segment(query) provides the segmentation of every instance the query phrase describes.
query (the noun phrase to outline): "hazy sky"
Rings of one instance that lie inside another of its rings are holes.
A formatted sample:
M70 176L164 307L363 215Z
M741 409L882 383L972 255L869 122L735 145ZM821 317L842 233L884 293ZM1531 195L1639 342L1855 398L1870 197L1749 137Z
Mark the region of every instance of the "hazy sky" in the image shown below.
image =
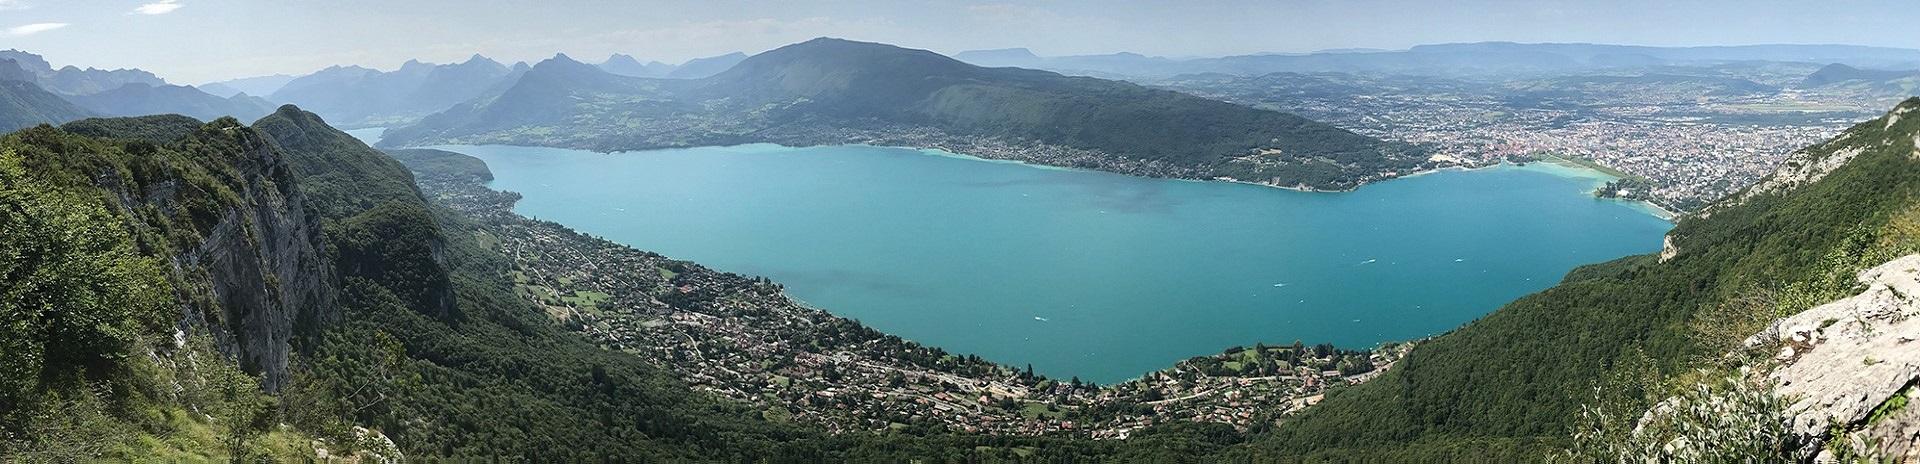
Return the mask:
M1043 55L1131 52L1170 56L1211 56L1265 52L1300 52L1331 48L1401 48L1424 43L1501 40L1676 45L1779 43L1839 43L1920 48L1920 0L1454 0L1338 0L961 2L928 0L858 1L364 0L0 0L0 46L41 53L57 65L145 68L179 84L271 73L305 73L333 64L357 64L390 70L411 57L433 62L457 61L477 52L505 61L536 60L560 51L595 63L614 51L669 62L736 51L752 53L817 36L832 36L950 52L983 48L1028 47Z

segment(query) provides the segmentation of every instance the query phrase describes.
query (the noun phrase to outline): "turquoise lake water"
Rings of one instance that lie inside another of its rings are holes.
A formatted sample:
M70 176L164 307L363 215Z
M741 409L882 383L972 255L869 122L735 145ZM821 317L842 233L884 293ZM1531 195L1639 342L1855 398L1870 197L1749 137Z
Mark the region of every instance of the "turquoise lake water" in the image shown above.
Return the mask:
M904 338L1049 374L1112 383L1235 345L1331 342L1348 348L1422 337L1457 327L1525 294L1547 288L1574 266L1657 250L1671 224L1635 204L1594 198L1588 193L1606 178L1596 173L1546 164L1444 172L1379 183L1348 193L1304 193L1249 185L1152 179L979 160L923 150L859 146L798 148L750 145L606 154L564 149L500 146L439 146L485 159L497 176L492 187L525 194L517 211L630 245L734 272L771 277L800 300Z

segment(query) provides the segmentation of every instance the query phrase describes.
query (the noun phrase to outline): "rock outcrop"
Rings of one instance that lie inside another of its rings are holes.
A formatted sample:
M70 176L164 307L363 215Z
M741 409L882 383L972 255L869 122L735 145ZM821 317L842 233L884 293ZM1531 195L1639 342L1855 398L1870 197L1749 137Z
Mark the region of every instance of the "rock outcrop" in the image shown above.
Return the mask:
M206 331L222 354L236 360L246 372L264 377L263 388L275 392L285 383L288 359L296 334L310 332L341 317L335 301L338 284L335 268L330 262L319 216L307 203L307 199L284 154L261 135L228 119L199 127L199 122L184 118L152 117L106 121L130 121L148 127L186 125L184 138L232 136L241 147L227 159L208 160L208 166L232 174L225 184L235 195L231 202L223 202L215 221L197 224L192 233L199 243L175 248L171 263L182 312L179 327L184 332ZM180 179L152 183L141 188L129 187L116 176L102 175L94 182L114 196L122 208L131 211L147 208L164 211L186 207L180 203L205 200L188 200ZM112 133L113 122L100 123L101 136L127 137Z
M1866 289L1854 296L1835 301L1777 320L1745 342L1748 349L1779 347L1775 359L1780 364L1765 375L1777 384L1777 393L1793 402L1789 410L1794 431L1815 443L1838 438L1877 448L1900 461L1920 457L1915 445L1920 436L1920 414L1913 408L1898 409L1913 386L1920 377L1920 316L1920 280L1920 255L1909 255L1861 272L1857 279ZM1831 436L1836 427L1846 436Z
M235 357L246 371L264 375L263 387L272 392L284 384L291 341L298 329L307 330L340 317L334 303L336 283L323 252L326 248L318 216L305 205L305 197L281 154L262 143L247 151L235 164L244 179L241 195L246 203L228 212L197 248L178 258L183 264L203 266L221 311L212 330L216 344L225 354Z

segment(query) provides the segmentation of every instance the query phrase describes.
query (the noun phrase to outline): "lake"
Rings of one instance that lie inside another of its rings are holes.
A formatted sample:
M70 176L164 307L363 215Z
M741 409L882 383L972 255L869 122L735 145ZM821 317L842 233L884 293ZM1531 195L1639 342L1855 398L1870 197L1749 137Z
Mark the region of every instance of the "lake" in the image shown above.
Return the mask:
M495 188L524 194L517 211L626 244L728 271L771 277L807 303L908 339L1016 366L1030 365L1046 375L1113 383L1236 345L1330 342L1351 349L1432 335L1458 327L1523 295L1549 287L1575 266L1656 250L1671 224L1633 203L1596 199L1588 192L1609 178L1594 172L1545 163L1443 172L1384 182L1346 193L1306 193L1242 184L1154 179L975 159L928 150L859 146L792 148L768 144L605 154L563 149L503 146L437 146L476 156L492 166Z

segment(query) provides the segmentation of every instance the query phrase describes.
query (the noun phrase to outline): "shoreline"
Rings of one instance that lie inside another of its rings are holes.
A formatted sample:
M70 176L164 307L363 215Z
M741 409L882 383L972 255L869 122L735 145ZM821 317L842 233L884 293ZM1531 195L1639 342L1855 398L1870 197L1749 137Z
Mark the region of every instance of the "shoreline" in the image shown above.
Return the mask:
M1223 177L1201 178L1139 175L1099 169L1038 163L1017 159L991 158L948 150L944 148L878 144L857 142L836 145L845 146L910 150L927 155L1001 164L1014 164L1040 169L1091 172L1149 179L1157 179L1192 182L1214 182L1255 186L1304 193L1339 193L1352 192L1368 185L1453 171L1460 172L1473 172L1505 166L1522 167L1526 165L1503 161L1485 165L1457 164L1419 170L1403 175L1364 181L1351 188L1341 189L1323 189L1299 186L1287 186ZM650 151L748 147L762 145L790 148L824 147L833 145L790 145L773 142L752 142L728 145L713 145L604 152L590 149L502 143L482 144L442 144L400 148L441 148L488 145L570 149L609 155ZM1684 215L1648 200L1608 199L1630 203L1647 214L1674 223ZM1555 158L1532 161L1595 174L1610 179L1621 178L1611 173L1580 163Z

